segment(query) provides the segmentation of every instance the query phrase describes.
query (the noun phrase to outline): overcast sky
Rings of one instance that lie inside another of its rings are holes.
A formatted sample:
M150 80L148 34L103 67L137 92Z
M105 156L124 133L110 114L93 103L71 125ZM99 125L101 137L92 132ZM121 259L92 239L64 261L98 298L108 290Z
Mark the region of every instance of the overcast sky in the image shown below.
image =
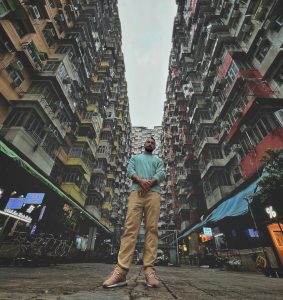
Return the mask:
M122 48L124 55L126 71L126 78L128 86L128 92L130 108L131 121L133 126L145 126L151 128L162 125L163 107L165 99L165 90L168 71L168 66L174 18L176 14L177 8L175 0L118 0L119 15L122 27Z

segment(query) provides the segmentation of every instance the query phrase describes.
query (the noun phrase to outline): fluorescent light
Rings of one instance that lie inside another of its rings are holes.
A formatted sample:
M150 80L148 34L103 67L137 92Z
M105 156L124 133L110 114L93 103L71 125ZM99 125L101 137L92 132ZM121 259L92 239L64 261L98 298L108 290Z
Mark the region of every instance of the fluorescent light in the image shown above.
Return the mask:
M219 234L217 234L213 237L217 237L222 236L225 234L221 233Z
M25 219L22 218L14 215L12 214L10 214L0 210L0 214L1 214L17 219L23 221L23 222L30 223L30 222Z

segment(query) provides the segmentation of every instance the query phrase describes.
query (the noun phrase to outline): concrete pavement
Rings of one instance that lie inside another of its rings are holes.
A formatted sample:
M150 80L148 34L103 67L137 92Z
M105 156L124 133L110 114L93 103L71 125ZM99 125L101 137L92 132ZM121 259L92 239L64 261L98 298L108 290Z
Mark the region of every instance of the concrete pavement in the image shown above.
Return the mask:
M215 269L206 269L195 267L186 266L178 267L158 267L157 270L162 284L160 288L156 289L147 288L144 284L144 277L140 266L133 266L128 275L128 287L112 289L102 289L101 284L102 280L109 275L114 266L107 264L95 264L87 263L85 264L70 264L47 267L36 267L30 268L16 267L0 267L0 299L17 299L21 300L34 299L47 300L51 299L64 300L112 300L116 299L121 300L146 300L193 299L283 299L283 279L275 278L267 278L261 274L240 272L222 271Z

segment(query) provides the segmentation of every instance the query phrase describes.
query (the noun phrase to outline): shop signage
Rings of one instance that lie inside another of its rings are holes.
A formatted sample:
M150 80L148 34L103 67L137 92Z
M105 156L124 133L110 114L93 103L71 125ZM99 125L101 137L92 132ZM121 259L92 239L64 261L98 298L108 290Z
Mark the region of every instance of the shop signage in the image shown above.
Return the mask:
M25 196L24 204L34 204L38 205L41 204L45 195L45 193L27 193L26 198Z
M277 215L277 213L272 206L268 206L270 207L266 207L265 210L268 215L270 219L275 218Z
M5 208L6 209L12 209L10 210L21 209L22 207L24 202L24 198L9 198L8 202Z
M10 209L6 208L5 207L4 211L0 210L0 213L8 216L13 217L22 221L27 222L25 223L30 223L32 222L32 218L22 213L15 210Z
M209 236L213 236L212 233L212 229L208 227L203 227L203 231L204 235Z

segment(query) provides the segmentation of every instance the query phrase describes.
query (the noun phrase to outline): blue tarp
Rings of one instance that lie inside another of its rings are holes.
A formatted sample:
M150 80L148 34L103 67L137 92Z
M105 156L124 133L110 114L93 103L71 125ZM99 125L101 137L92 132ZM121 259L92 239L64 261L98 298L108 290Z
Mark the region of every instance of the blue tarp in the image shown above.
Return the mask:
M228 199L222 203L217 207L207 216L199 223L194 226L186 231L180 236L179 235L178 240L183 238L187 236L198 229L202 227L208 223L214 223L226 217L233 217L243 215L248 212L248 205L247 198L255 193L259 179L258 179L243 190L234 196Z

